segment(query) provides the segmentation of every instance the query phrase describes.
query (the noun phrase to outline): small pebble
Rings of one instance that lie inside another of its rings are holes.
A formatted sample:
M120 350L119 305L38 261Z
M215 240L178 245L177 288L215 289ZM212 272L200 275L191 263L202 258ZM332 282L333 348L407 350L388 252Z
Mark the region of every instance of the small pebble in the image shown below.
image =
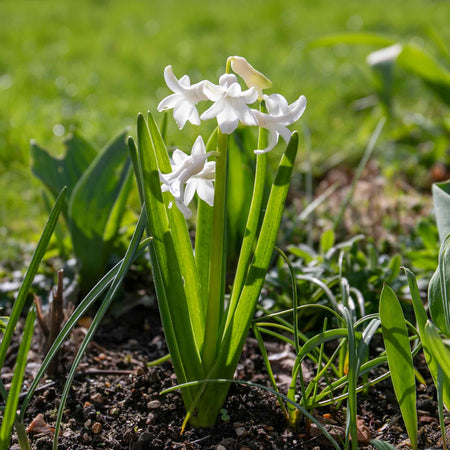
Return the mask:
M100 422L95 422L92 426L92 432L95 434L101 433L100 432L102 428L102 426Z
M88 429L91 425L92 423L92 421L93 420L89 419L84 423L84 427Z
M136 375L138 375L139 376L144 374L144 369L142 367L138 367L136 370Z
M96 393L90 397L91 400L96 403L103 403L103 395L102 397L101 393L98 392Z
M235 429L236 434L237 434L238 437L243 436L247 433L244 427L239 427Z
M161 404L160 401L156 400L153 400L147 403L147 408L150 409L156 409L160 408Z
M220 444L216 446L216 450L227 450L225 446L224 448L224 446Z

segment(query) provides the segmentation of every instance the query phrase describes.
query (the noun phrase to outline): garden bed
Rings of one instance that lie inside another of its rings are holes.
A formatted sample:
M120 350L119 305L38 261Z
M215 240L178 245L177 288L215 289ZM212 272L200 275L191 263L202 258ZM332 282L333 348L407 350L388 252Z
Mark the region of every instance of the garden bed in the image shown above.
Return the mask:
M111 315L106 318L79 367L64 413L64 425L59 441L59 449L92 449L97 448L120 449L279 449L286 448L317 449L332 448L328 440L313 426L307 428L303 420L295 432L287 428L282 412L273 395L260 389L237 385L233 385L223 411L214 429L194 429L188 425L184 433L180 435L184 414L184 408L179 391L160 396L160 391L177 383L171 364L166 362L157 367L147 367L148 362L164 356L167 352L156 308L137 306L118 318ZM370 439L380 439L402 448L408 448L407 436L390 381L386 380L370 388L367 394L360 394L358 398L359 429L361 433L359 447L366 448ZM52 428L64 380L45 380L35 394L27 411L25 423L28 427L33 419L42 414L43 424L31 425L29 433L33 449L51 449ZM441 444L434 389L422 357L417 357L417 366L429 384L418 388L419 448L439 448ZM268 378L255 340L249 337L235 378L269 386ZM315 417L324 424L335 439L343 438L345 431L345 401L341 408L325 408L314 412ZM280 386L286 385L293 363L292 355L277 343L268 343L276 378ZM35 336L24 387L28 386L40 361L39 337ZM78 327L64 350L63 360L67 365L83 332L83 327ZM303 370L306 378L312 368L306 364ZM6 382L9 369L7 360L4 370ZM15 439L11 448L19 448Z

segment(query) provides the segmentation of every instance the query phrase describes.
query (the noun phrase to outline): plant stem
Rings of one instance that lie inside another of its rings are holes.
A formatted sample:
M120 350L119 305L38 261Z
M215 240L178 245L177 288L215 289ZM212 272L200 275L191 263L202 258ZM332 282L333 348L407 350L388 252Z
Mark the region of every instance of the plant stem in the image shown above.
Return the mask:
M226 202L227 158L227 151L228 135L222 134L219 130L218 134L216 164L215 186L212 230L211 239L211 247L209 271L209 283L206 322L203 357L205 368L211 367L215 359L218 341L218 337L219 327L224 310L225 272L225 224Z
M15 429L16 431L19 444L21 450L31 450L30 444L27 435L24 424L22 421L16 420L15 423Z

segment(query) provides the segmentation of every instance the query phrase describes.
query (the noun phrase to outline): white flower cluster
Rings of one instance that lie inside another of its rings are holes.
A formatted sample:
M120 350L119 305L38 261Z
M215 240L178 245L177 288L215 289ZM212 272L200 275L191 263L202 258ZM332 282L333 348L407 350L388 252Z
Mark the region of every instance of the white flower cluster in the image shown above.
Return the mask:
M255 153L266 153L273 149L278 141L279 134L287 143L292 135L287 127L299 119L306 108L306 98L302 95L290 106L281 94L263 95L261 90L271 87L272 83L262 74L253 68L244 58L237 56L229 57L231 67L244 81L249 88L243 92L235 74L225 74L221 75L218 86L207 80L191 85L189 76L185 75L178 80L175 76L170 65L165 68L164 77L168 87L174 92L159 103L158 111L173 109L174 119L181 130L187 121L199 126L201 120L216 118L221 132L228 135L234 132L240 122L246 125L266 128L269 132L268 146L264 149L255 151ZM265 101L268 113L263 113L255 109L251 109L248 105L259 99ZM211 100L214 104L200 116L197 110L197 103L206 100Z
M191 85L189 76L185 75L178 80L174 74L171 66L167 66L164 71L164 77L167 85L173 93L161 101L158 106L158 111L173 109L173 117L181 130L188 121L195 125L199 125L201 121L216 118L220 131L224 134L232 134L240 122L245 125L262 127L269 131L268 146L264 149L253 150L256 154L266 153L273 149L277 143L280 135L288 143L292 134L287 127L299 119L306 108L306 98L302 95L291 106L281 94L264 95L262 91L272 86L271 81L250 65L245 58L234 56L227 60L233 71L243 79L249 89L243 91L235 74L225 73L219 79L218 85L206 80ZM215 171L215 162L207 162L207 158L214 152L206 153L205 146L202 138L198 137L189 156L176 148L173 155L172 173L160 175L163 192L168 191L174 196L175 202L187 219L192 215L188 206L196 191L200 198L212 206L214 198L214 190L213 183ZM267 114L248 106L258 100L265 100ZM197 103L208 100L213 101L212 105L200 115L197 109Z

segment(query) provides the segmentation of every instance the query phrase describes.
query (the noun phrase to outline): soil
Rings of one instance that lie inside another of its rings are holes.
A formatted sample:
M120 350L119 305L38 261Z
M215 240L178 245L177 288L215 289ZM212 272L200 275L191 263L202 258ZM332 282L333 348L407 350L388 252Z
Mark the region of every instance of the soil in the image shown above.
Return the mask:
M260 389L239 385L233 385L221 416L213 429L194 429L188 425L184 433L180 433L185 413L179 391L160 396L160 391L177 383L170 361L153 368L146 364L167 354L156 306L146 307L139 305L118 316L111 315L106 317L80 366L67 402L59 445L60 449L217 449L324 449L333 447L316 428L302 420L295 432L288 428L282 412L273 395ZM381 439L402 448L407 448L407 437L390 382L387 380L371 388L366 395L359 395L358 411L359 415L360 448L371 448L369 439ZM54 420L62 389L63 379L47 380L40 386L28 408L25 421L33 449L43 450L51 448ZM419 386L418 400L420 448L441 448L435 391L420 358L417 363L429 386ZM236 373L236 378L269 386L267 374L255 340L249 337ZM345 436L345 408L342 404L340 408L329 408L314 411L314 415L338 441ZM286 383L292 361L285 348L275 343L269 343L269 353L273 358L275 375L282 388ZM25 391L39 365L41 354L40 343L42 339L37 335L33 344L24 385ZM65 347L62 362L66 369L84 329L78 327ZM2 378L7 385L11 375L14 350L5 364ZM17 441L14 437L11 449L18 449ZM12 348L18 347L18 336Z

